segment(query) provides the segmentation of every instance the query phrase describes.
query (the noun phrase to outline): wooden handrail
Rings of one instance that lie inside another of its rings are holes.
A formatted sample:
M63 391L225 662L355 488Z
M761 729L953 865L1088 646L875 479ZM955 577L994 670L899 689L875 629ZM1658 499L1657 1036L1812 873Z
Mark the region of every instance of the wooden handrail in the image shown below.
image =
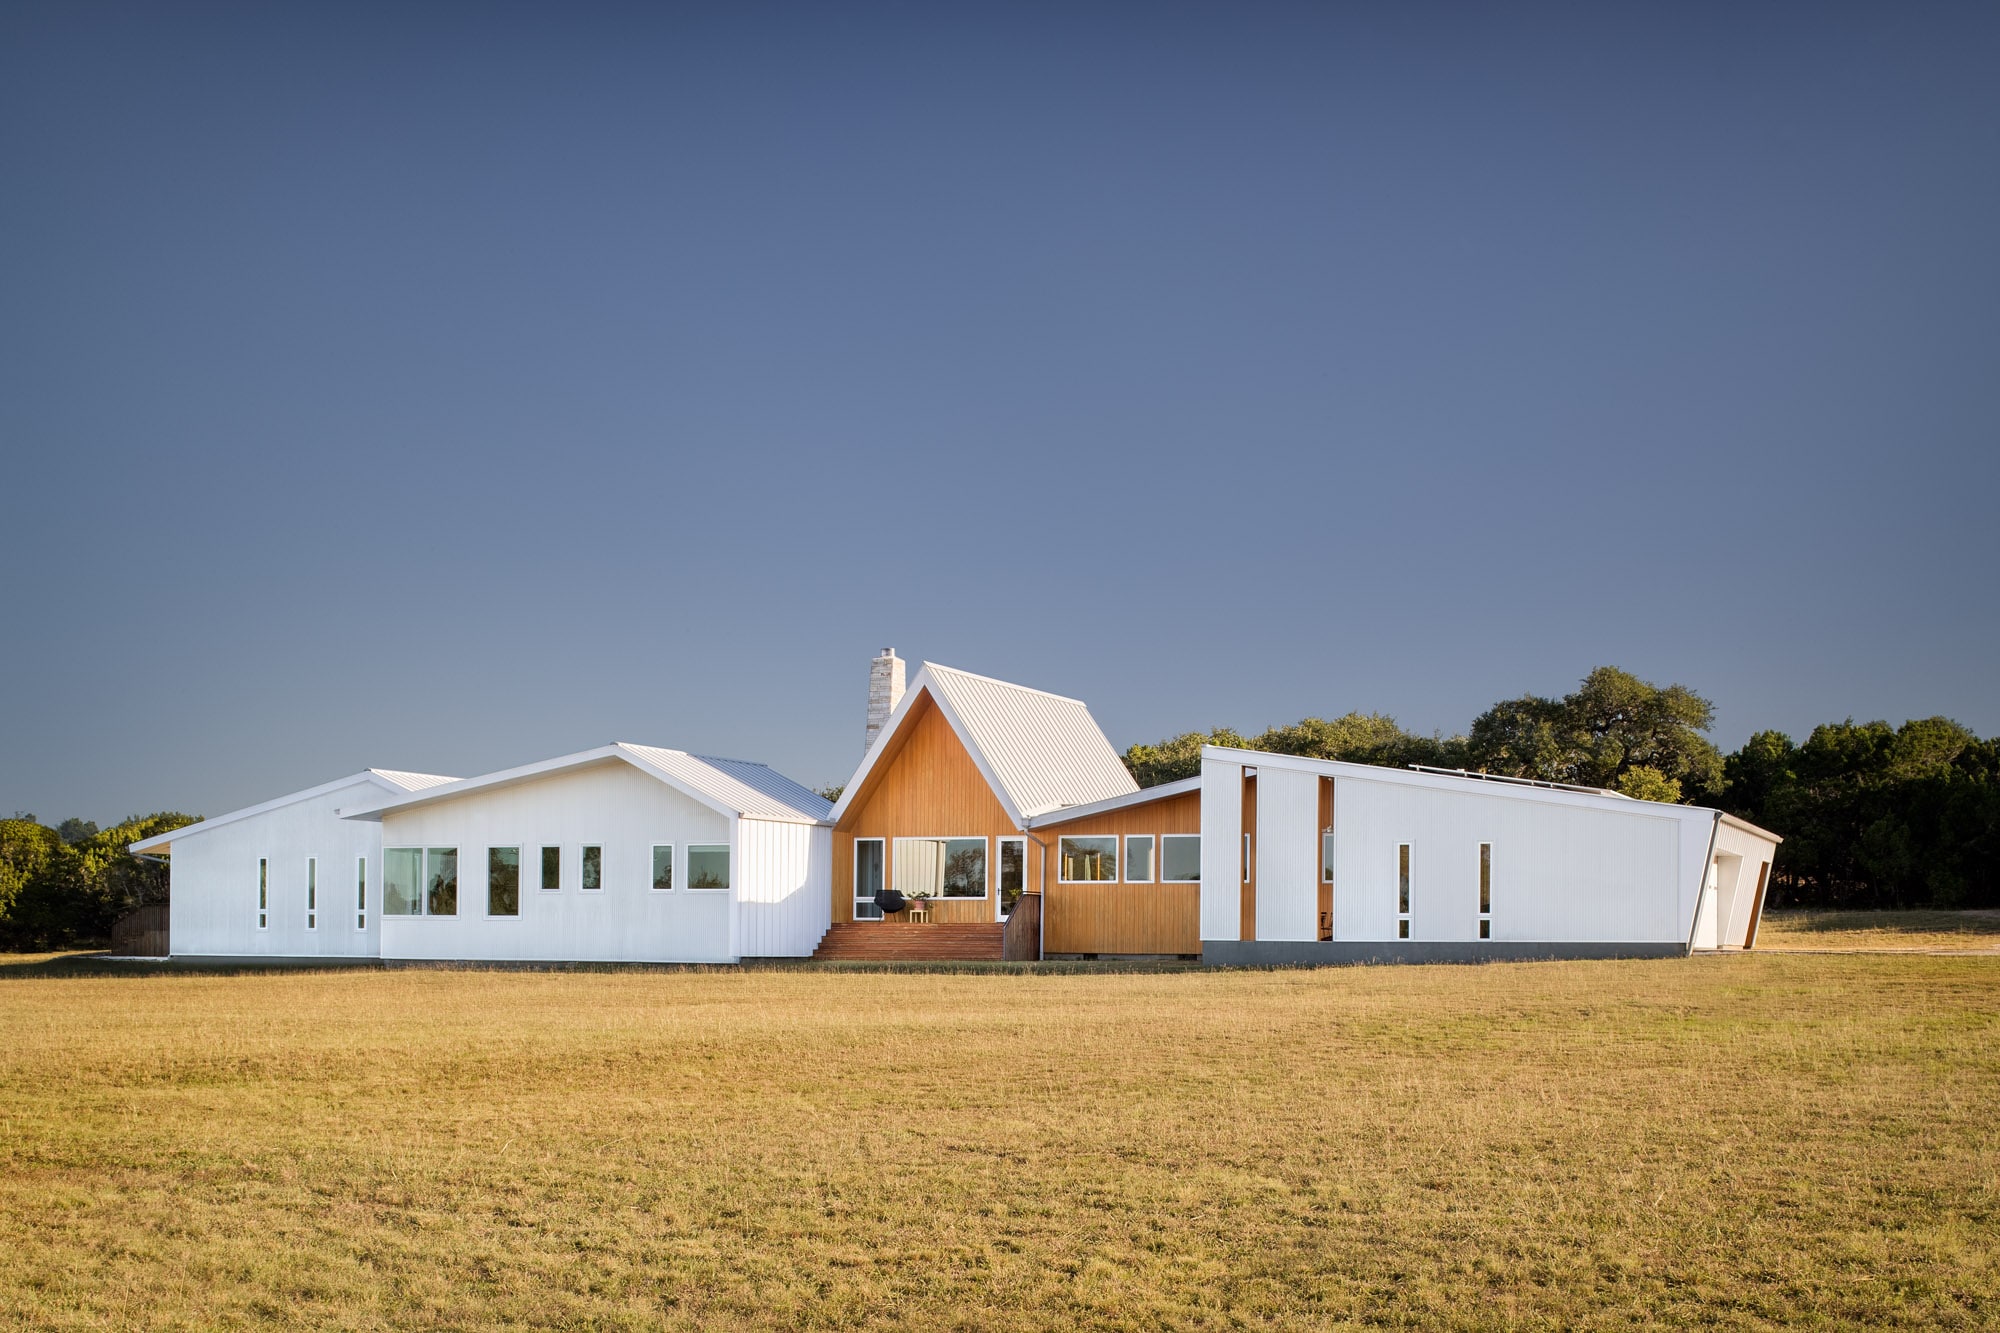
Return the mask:
M1040 957L1042 902L1042 894L1030 892L1022 894L1015 904L1005 924L1002 946L1002 958L1008 961L1038 961Z

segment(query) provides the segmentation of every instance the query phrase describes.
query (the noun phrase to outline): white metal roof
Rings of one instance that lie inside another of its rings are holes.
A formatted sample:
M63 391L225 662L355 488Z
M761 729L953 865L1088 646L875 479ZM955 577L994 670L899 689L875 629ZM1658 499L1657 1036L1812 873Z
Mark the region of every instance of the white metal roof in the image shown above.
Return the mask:
M176 840L363 783L370 783L386 793L407 793L454 782L454 777L371 768L350 776L189 825L131 844L127 850L137 853L170 852L172 843Z
M1137 790L1131 793L1083 805L1062 808L1030 819L1026 826L1033 828L1045 827L1200 791L1202 778L1196 776Z
M1133 793L1139 788L1082 701L925 662L833 809L832 819L839 820L921 696L929 696L942 712L1016 825L1051 811Z
M818 823L826 819L831 806L824 798L759 763L700 756L681 751L621 742L467 779L457 780L342 810L343 818L379 819L385 812L415 807L607 762L624 762L723 814L796 823Z

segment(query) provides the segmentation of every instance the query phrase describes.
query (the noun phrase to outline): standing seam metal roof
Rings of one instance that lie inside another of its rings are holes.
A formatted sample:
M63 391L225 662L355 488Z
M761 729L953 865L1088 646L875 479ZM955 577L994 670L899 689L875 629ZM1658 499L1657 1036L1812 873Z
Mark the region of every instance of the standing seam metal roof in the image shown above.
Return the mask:
M1134 793L1140 789L1081 701L926 662L914 686L927 683L1017 815L1024 820L1059 809Z
M758 762L693 755L680 751L629 743L618 743L620 747L681 782L741 814L752 817L823 821L833 807L825 798Z

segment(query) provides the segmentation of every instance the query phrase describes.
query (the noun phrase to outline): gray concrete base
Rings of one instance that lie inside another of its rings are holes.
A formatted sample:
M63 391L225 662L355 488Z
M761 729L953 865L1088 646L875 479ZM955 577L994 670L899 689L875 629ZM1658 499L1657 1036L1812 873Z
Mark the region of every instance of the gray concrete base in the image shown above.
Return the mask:
M1667 958L1685 956L1687 947L1679 943L1639 942L1608 943L1596 942L1425 941L1253 941L1203 940L1202 961L1208 966L1312 966L1405 963L1473 963L1512 961Z

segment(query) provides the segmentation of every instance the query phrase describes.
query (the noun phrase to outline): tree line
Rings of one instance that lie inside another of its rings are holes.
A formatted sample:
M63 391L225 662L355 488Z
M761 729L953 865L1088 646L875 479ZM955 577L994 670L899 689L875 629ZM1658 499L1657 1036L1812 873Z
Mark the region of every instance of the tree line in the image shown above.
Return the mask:
M1123 760L1142 788L1197 775L1204 743L1394 767L1419 764L1598 787L1639 798L1714 806L1785 837L1773 867L1772 906L1989 908L2000 906L2000 739L1983 739L1950 719L1822 724L1801 744L1775 729L1757 733L1727 756L1705 737L1713 722L1713 704L1684 685L1657 686L1608 665L1592 671L1574 692L1557 698L1529 695L1496 703L1457 736L1411 734L1385 714L1352 712L1332 720L1312 717L1251 736L1224 727L1131 746Z
M141 860L126 851L129 844L194 822L194 817L174 812L134 817L106 830L74 817L51 829L29 813L0 820L0 949L45 950L101 943L109 938L112 923L132 909L168 901L168 868L157 860Z

